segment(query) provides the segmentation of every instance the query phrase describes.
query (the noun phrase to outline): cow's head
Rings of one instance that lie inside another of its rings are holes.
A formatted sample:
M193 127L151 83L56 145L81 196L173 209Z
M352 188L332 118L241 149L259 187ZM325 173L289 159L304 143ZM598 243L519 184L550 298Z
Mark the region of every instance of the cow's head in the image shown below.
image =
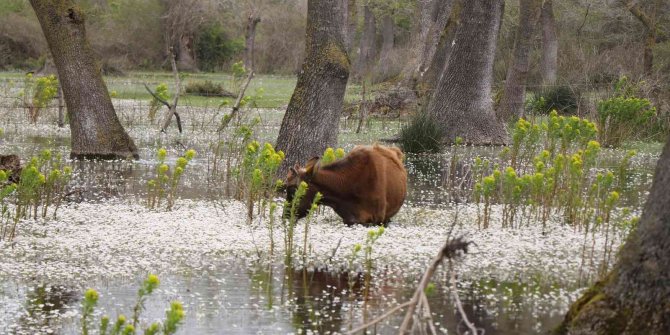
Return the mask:
M297 163L289 169L284 183L286 188L286 199L290 205L293 201L296 192L301 182L305 181L308 185L307 192L298 205L296 213L297 217L301 218L307 215L316 194L316 190L309 184L317 170L316 168L318 165L319 157L314 157L306 163L304 167L299 166ZM289 208L286 208L284 214L287 216Z

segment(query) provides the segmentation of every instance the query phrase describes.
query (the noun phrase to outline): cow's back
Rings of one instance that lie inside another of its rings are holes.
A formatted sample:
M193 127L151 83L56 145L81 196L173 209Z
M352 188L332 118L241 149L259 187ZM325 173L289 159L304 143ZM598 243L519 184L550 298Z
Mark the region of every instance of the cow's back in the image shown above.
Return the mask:
M376 145L372 148L378 158L375 159L384 163L379 165L384 169L378 170L379 182L378 189L383 192L385 199L385 206L383 216L383 222L388 222L389 219L397 213L404 202L406 194L407 174L402 161L404 156L401 150L395 147L387 147Z

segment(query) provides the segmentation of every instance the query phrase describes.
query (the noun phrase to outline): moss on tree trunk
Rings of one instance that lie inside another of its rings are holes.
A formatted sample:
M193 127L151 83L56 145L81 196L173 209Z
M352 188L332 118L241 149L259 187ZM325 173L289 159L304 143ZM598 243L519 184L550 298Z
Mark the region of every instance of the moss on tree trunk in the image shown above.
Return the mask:
M497 37L503 8L503 0L474 0L464 1L461 16L461 23L457 29L453 47L444 73L441 77L432 96L427 110L429 115L444 127L447 142L453 142L457 137L461 137L468 143L478 145L498 145L507 143L507 135L504 125L498 122L494 112L491 92L493 80L493 65L495 54Z
M308 13L306 47L306 56L298 77L298 81L284 116L277 140L277 149L285 151L286 157L279 171L280 175L296 162L303 163L312 157L321 155L327 147L337 145L337 138L345 91L351 65L344 45L343 32L343 10L341 1L315 0L308 0Z
M71 158L97 158L101 159L138 158L137 148L124 129L116 114L101 73L101 65L96 59L86 36L84 15L80 8L71 0L31 0L30 2L38 18L47 41L56 67L70 118L71 138Z
M670 334L670 186L670 140L666 144L657 165L652 187L638 227L628 238L621 250L617 263L607 276L588 290L570 309L561 325L555 330L555 334Z

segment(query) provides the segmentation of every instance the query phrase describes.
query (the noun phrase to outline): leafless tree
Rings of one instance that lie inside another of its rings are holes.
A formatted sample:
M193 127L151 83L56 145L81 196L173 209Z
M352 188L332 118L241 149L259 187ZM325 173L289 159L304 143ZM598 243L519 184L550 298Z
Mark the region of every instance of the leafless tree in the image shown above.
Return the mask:
M524 106L526 82L530 65L530 53L532 46L532 41L537 23L540 15L542 4L542 0L519 0L519 8L520 12L514 47L512 62L508 68L504 89L500 104L497 111L498 118L504 121L508 121L523 115Z
M467 143L482 145L487 144L503 144L507 142L507 136L505 128L497 119L493 110L491 93L493 64L495 55L497 38L503 7L503 0L464 0L461 16L461 24L457 29L453 48L444 72L430 100L427 111L430 116L443 125L447 142L451 142L460 136Z
M71 138L71 158L100 158L104 159L127 158L138 158L137 148L122 126L116 114L100 70L100 65L86 38L84 15L79 8L72 0L31 0L30 2L40 22L56 66L70 118Z
M296 162L304 162L311 157L319 155L329 146L337 145L338 124L342 110L345 90L351 65L345 48L342 27L343 22L342 3L338 1L320 0L308 0L306 55L297 83L281 125L276 146L278 150L284 150L286 157L278 173L284 173Z

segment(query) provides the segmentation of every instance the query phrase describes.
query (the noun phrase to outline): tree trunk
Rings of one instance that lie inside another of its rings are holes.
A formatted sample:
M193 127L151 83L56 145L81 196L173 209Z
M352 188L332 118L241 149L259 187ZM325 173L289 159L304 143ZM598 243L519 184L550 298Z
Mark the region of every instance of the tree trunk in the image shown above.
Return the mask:
M415 24L415 31L412 35L412 42L410 48L410 52L406 64L403 68L401 75L402 81L400 82L400 86L412 88L413 90L415 80L419 71L420 63L424 53L423 49L427 45L426 43L434 14L434 10L437 9L435 0L420 0L417 10L418 21Z
M84 19L81 9L70 0L57 1L53 0L30 0L31 4L40 22L56 66L68 109L72 143L71 158L99 158L108 159L138 157L137 148L124 129L116 114L100 71L100 66L86 38Z
M492 144L505 144L507 140L505 127L499 123L493 111L491 94L493 65L495 54L497 37L501 19L503 0L472 0L464 2L460 25L457 30L453 48L446 69L433 94L427 110L434 119L444 125L446 142L453 142L456 137L462 137L466 143L481 145Z
M443 74L451 52L456 31L459 24L461 10L462 8L462 1L455 1L448 20L443 30L438 43L435 54L429 66L421 78L420 85L417 86L420 95L430 97L430 93L434 90Z
M193 37L185 34L180 36L177 51L177 61L178 69L182 71L196 71L198 70L195 58L194 59L193 42Z
M336 145L345 91L350 69L350 62L344 45L342 25L342 7L340 1L318 0L309 0L306 32L306 55L297 83L281 125L277 141L277 149L285 151L285 159L279 171L280 175L286 172L295 162L304 163L311 157L321 155L327 147Z
M670 139L666 144L657 165L651 189L637 228L629 237L620 251L619 259L610 273L601 281L597 283L572 305L564 320L555 333L564 334L670 334L670 205L670 147Z
M646 12L644 10L637 1L631 0L624 0L623 3L629 11L632 14L643 24L647 32L644 43L643 64L644 73L650 75L653 70L653 49L657 42L666 40L666 36L661 32L657 26L656 17L659 5L658 1L655 2L654 12L650 15Z
M342 0L347 3L345 13L347 18L342 29L346 30L346 33L344 37L347 50L350 54L353 47L356 33L357 25L357 7L356 0Z
M544 85L555 85L557 78L558 43L556 23L553 11L553 7L552 0L545 0L541 10L541 19L543 35L543 48L541 62L541 74Z
M375 17L369 5L364 5L364 24L363 33L360 42L360 51L356 68L356 74L360 77L366 76L370 72L376 53L376 45L375 41L376 35L376 22Z
M643 56L643 70L645 75L651 75L653 71L653 49L656 44L656 35L651 31L649 31L645 40L645 44Z
M525 90L530 61L529 56L536 24L539 18L541 6L542 6L541 0L519 0L519 5L520 13L513 54L512 64L509 66L500 105L497 112L498 118L502 121L509 121L524 115Z
M423 53L419 65L419 77L423 76L430 65L435 55L442 33L444 30L451 13L454 0L445 0L443 1L439 1L435 3L436 9L433 11L435 16L429 30L426 40L426 44L423 49Z
M246 29L245 34L245 43L244 64L246 71L254 71L254 44L257 24L261 21L261 18L253 13L248 16Z
M391 53L394 47L394 23L392 18L389 14L385 14L382 20L382 45L380 54L380 58L378 64L378 69L380 77L384 79L388 78L390 71L389 67L392 61L391 58Z

